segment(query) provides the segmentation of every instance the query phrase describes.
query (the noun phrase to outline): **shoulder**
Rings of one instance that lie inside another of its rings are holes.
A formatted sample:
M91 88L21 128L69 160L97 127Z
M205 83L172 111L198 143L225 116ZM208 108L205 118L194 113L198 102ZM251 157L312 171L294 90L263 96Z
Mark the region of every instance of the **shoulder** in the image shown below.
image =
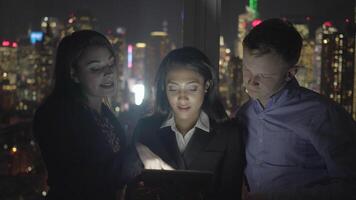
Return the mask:
M56 98L49 97L39 106L35 113L33 121L33 133L38 142L44 141L48 142L48 140L53 141L59 138L63 138L70 134L68 128L70 123L74 122L71 117L71 110L66 103L59 99L54 99Z
M237 109L235 117L236 116L237 116L245 114L250 107L252 106L253 102L253 101L254 100L250 99L242 105Z
M35 116L43 116L50 115L52 116L58 114L62 115L73 116L73 114L81 113L85 110L83 106L78 102L74 100L70 100L65 98L61 98L59 96L58 98L49 96L51 97L45 99L41 105L40 105L35 114Z
M351 114L346 111L345 108L336 102L329 98L306 88L301 87L297 90L299 91L298 95L295 99L296 104L302 114L304 120L308 121L306 124L314 129L316 129L322 126L330 127L330 130L333 129L341 130L347 127L353 126L355 131L355 122L352 118ZM294 102L291 103L294 104Z
M334 112L346 114L346 110L339 104L325 96L322 95L316 92L306 88L300 86L299 91L298 100L302 105L303 103L310 106L307 107L318 112L320 115L324 115L330 112Z
M43 101L36 111L34 117L33 121L34 125L34 128L43 127L48 126L51 121L55 121L58 120L60 114L63 114L64 110L62 103L58 100L54 100L53 98L48 98L44 101Z
M80 103L74 101L63 99L48 98L42 103L36 111L33 122L34 126L34 131L44 129L47 131L50 129L56 132L61 131L58 129L67 129L82 126L80 125L86 126L90 125L87 120L90 117Z

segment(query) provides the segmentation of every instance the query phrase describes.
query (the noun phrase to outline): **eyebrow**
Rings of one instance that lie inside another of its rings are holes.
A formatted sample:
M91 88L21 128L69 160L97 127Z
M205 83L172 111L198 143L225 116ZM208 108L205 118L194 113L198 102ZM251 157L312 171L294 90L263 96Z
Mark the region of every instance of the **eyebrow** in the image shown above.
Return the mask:
M95 64L95 63L99 63L102 61L98 60L91 60L87 62L86 65ZM108 60L112 61L110 60L115 58L113 57L115 56L111 55L108 57Z
M92 60L86 63L86 65L88 65L96 63L100 63L100 61L98 60Z
M167 84L174 84L178 85L180 83L169 80ZM185 84L199 83L199 81L195 80L193 80L188 82Z

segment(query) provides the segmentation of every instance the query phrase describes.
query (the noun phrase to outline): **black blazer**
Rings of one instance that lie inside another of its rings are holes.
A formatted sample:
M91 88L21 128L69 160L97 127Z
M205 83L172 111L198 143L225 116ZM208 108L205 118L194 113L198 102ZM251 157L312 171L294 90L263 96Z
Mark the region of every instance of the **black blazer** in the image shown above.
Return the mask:
M242 142L242 138L237 123L230 121L220 123L216 123L210 120L210 132L207 133L202 130L197 128L186 149L181 156L177 144L175 135L171 128L167 127L160 129L164 119L157 116L151 116L142 119L139 121L134 133L134 141L139 142L147 146L151 151L160 156L162 160L176 169L197 170L208 171L213 172L213 189L209 195L209 199L240 199L243 176L243 170L244 156Z
M109 200L115 198L116 192L122 185L120 178L123 153L126 147L124 134L119 123L107 107L104 107L103 113L109 120L114 127L115 133L119 135L120 141L120 151L114 152L106 139L106 135L101 130L98 126L90 111L84 107L79 102L75 101L51 97L37 110L34 120L34 134L39 144L48 173L48 184L50 188L48 196L49 199L77 199L75 200L102 199Z

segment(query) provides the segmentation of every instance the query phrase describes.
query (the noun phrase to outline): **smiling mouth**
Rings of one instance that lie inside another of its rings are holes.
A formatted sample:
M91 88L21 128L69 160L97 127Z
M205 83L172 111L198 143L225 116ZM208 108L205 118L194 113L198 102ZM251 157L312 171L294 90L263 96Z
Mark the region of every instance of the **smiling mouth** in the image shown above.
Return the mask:
M112 82L108 82L106 83L100 84L101 87L106 88L110 88L114 86L114 83Z
M190 106L178 106L178 109L182 111L188 111L190 108Z

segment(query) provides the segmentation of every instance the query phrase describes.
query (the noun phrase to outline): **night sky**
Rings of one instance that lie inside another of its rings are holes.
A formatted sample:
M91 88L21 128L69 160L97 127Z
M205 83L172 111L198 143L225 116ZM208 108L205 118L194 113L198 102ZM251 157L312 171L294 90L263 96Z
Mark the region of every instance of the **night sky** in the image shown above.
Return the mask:
M39 30L40 21L42 16L53 16L63 20L70 14L79 10L90 11L98 20L98 30L103 31L121 26L126 27L128 42L133 42L144 41L151 31L162 29L162 21L168 20L168 31L174 41L176 42L183 0L55 0L0 0L0 39L15 39L22 35L25 36L31 24L32 30ZM306 16L312 16L311 25L315 27L326 20L331 20L339 24L346 18L353 19L354 0L259 0L259 9L261 18L280 17L284 17L298 19L302 19ZM221 31L228 43L231 43L236 35L236 24L237 16L243 12L249 0L221 0L225 2L222 5L222 16Z

